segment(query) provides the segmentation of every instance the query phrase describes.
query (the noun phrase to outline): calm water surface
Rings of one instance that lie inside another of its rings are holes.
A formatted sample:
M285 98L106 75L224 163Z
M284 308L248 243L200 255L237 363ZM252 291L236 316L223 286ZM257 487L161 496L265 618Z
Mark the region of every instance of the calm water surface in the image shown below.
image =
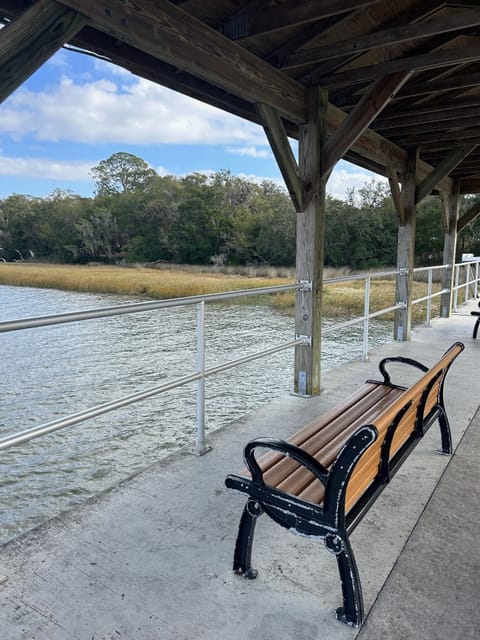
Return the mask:
M9 434L194 373L196 366L196 307L192 306L131 314L105 319L0 334L2 395L0 402L0 435ZM110 487L183 445L194 442L196 425L196 387L193 383L0 453L0 542L5 542L54 515ZM293 384L293 349L208 378L206 382L206 412L207 432L222 427L267 401L290 392ZM206 308L207 368L292 340L294 335L293 319L262 305L208 304ZM0 286L0 321L97 308L136 301L131 297L84 294L41 289ZM362 329L359 325L324 337L322 357L324 371L345 361L361 356ZM389 323L371 322L370 346L390 340L392 328Z

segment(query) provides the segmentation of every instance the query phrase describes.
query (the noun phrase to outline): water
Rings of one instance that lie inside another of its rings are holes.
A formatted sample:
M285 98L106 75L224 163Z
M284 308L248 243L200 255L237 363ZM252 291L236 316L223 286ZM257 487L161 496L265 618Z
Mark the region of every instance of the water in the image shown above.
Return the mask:
M0 435L6 435L194 373L196 366L196 307L189 306L0 334L2 394L0 408ZM0 543L5 541L94 495L102 492L182 446L194 443L196 424L196 387L193 383L44 437L0 452ZM206 384L206 432L225 426L266 401L290 393L293 383L293 349L208 377ZM206 366L212 366L293 340L294 320L263 305L207 304L206 309ZM38 289L0 286L0 321L108 306L135 301L132 297L84 294ZM324 337L322 359L322 371L361 355L362 327L358 325ZM371 322L370 346L391 339L391 324Z

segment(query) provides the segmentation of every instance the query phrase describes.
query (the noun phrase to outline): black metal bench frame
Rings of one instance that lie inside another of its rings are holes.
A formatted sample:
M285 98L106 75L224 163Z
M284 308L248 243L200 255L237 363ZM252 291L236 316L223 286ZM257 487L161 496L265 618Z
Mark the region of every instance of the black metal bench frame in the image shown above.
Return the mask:
M301 535L323 539L328 550L335 554L341 581L343 604L336 612L337 618L354 627L361 626L364 616L363 599L359 575L349 536L430 426L438 419L441 436L441 453L452 454L450 428L445 408L443 392L445 376L453 361L465 347L462 343L455 343L442 357L446 356L454 349L458 351L444 368L429 380L422 392L422 397L414 418L414 431L391 459L390 448L397 427L412 404L411 400L402 404L388 427L382 444L378 476L346 514L345 499L350 480L358 462L377 437L377 430L374 424L368 424L360 428L347 440L330 469L326 468L308 453L295 445L282 440L261 438L249 442L245 447L244 456L251 478L240 475L229 475L224 482L228 488L247 494L248 498L241 517L234 555L234 571L250 579L257 577L257 571L251 566L251 559L255 526L258 517L265 513L281 526ZM259 464L254 453L259 448L277 451L305 466L325 487L325 496L322 504L311 503L266 484ZM421 379L425 378L430 369L418 361L402 357L391 357L381 360L379 367L384 381L373 383L407 391L407 387L392 384L386 368L388 363L398 362L413 366L425 372ZM438 397L433 407L424 416L425 404L435 382L439 383Z
M480 326L480 311L472 311L469 313L473 316L477 316L473 331L473 339L476 339L479 326ZM478 305L480 309L480 301Z

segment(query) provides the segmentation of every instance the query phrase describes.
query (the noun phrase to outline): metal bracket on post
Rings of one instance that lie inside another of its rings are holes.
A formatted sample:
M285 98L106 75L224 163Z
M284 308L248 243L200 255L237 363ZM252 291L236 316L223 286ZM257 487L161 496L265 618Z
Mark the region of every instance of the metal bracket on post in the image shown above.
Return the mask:
M403 267L398 270L398 275L403 276L407 276L409 272L409 269L404 267Z
M312 282L311 280L298 280L296 285L299 285L299 291L312 291L313 287Z
M407 303L402 301L397 301L396 304L399 310L403 310L407 309Z
M301 340L302 341L299 346L307 346L311 347L312 345L312 337L307 335L299 335L297 334L295 339L297 340Z

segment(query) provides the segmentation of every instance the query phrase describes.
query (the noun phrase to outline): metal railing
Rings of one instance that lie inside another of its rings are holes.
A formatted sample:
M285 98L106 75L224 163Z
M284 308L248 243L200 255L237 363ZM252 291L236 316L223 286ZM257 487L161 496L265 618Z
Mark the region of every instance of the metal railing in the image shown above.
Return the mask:
M199 456L208 450L205 438L205 402L204 385L207 377L235 367L305 343L305 338L299 337L293 340L247 356L209 368L205 368L205 303L222 301L251 296L278 293L302 288L303 284L292 284L203 295L156 301L127 304L90 310L0 322L0 333L50 326L101 318L107 318L126 314L193 305L197 305L197 369L196 373L178 378L168 383L150 388L37 426L0 439L0 450L5 449L84 421L193 382L197 382L197 427L194 451Z
M478 295L479 267L480 259L474 259L455 264L453 295L453 308L456 312L458 308L458 295L460 290L464 288L464 303L468 302L469 298L469 291L475 299Z
M292 284L164 300L117 305L112 307L0 322L0 333L10 332L121 315L197 304L197 353L196 372L176 379L168 383L153 387L13 434L0 439L0 450L11 447L140 401L193 382L197 382L197 418L196 439L193 451L200 456L209 449L205 437L205 378L238 366L287 350L299 345L308 344L308 337L298 335L292 340L229 362L206 368L205 363L205 304L238 298L300 290L306 287L305 283ZM400 302L386 308L370 312L371 283L373 279L394 278L400 272L391 270L373 273L354 275L325 279L325 285L351 281L364 281L364 315L336 324L332 327L323 329L322 334L326 334L359 324L363 324L362 357L365 361L368 357L369 327L370 320L406 307ZM468 292L473 290L473 295L477 297L479 277L479 261L454 265L456 270L454 291L456 308L458 290L465 287L465 302L468 301ZM443 265L415 269L414 273L428 272L427 295L412 301L412 305L427 302L427 314L426 325L430 324L432 299L445 293L448 289L432 292L433 272L451 266ZM460 284L459 272L463 266L469 266L470 270ZM470 277L472 264L476 264L474 277Z

